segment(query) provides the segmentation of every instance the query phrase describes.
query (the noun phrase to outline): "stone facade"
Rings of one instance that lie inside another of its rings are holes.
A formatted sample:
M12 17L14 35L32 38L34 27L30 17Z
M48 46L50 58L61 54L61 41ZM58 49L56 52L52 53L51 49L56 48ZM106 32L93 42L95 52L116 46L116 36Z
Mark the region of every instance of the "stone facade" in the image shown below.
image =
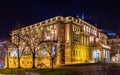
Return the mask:
M108 61L110 60L109 53L110 48L111 47L107 46L107 36L99 30L99 29L83 20L79 18L74 18L70 16L66 17L58 16L53 18L40 22L34 24L17 30L12 31L11 35L12 39L12 42L19 46L19 48L20 52L24 51L23 52L21 56L21 67L26 67L25 65L30 68L33 62L32 63L31 51L29 50L36 50L36 54L35 63L37 68L40 62L41 62L47 66L50 66L51 64L50 60L48 58L51 56L46 52L42 52L44 51L43 47L47 49L50 47L46 46L50 43L51 43L51 50L58 50L57 55L54 62L55 65L66 64L70 64L87 63L91 63L105 60ZM11 51L11 55L9 57L9 63L11 64L10 67L16 67L14 62L18 63L17 62L17 59L16 61L18 55L17 52L15 53L16 50L15 49ZM40 43L37 41L41 40L40 44L37 49L36 46L35 49L30 49L27 43L27 47L25 44L27 42L23 41L27 39L27 40L30 45L33 46L32 48L34 48L34 46L39 45L36 43ZM25 36L28 32L30 36L31 35L29 38ZM16 36L18 34L21 36ZM32 43L32 39L34 40ZM42 59L40 58L43 57ZM28 65L26 64L29 63ZM37 42L34 42L35 41ZM54 51L53 52L54 54ZM44 55L45 54L47 55Z

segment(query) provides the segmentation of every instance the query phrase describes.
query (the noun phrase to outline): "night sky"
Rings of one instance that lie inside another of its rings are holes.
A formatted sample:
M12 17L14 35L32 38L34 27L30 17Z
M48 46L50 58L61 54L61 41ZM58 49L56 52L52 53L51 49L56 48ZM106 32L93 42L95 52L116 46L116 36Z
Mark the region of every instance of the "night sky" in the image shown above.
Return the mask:
M107 32L116 32L120 31L120 4L119 0L111 0L113 1L107 0L87 0L89 1L85 0L11 0L5 1L5 0L0 2L0 37L3 36L7 37L10 33L13 28L14 30L14 26L15 28L17 22L19 22L25 26L38 22L54 17L59 15L62 16L71 16L76 17L78 14L80 18L83 12L85 17L85 21L86 21L97 26L100 29L102 29Z

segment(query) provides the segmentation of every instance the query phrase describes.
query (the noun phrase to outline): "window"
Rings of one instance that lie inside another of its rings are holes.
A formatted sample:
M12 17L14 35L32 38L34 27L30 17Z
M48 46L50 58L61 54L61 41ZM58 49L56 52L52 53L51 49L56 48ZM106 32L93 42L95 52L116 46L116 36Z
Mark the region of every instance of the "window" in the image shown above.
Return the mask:
M55 47L52 47L52 56L54 57L56 53L55 52Z
M47 52L47 50L46 52L47 48L48 47L44 46L42 48L42 55L45 56L46 56Z

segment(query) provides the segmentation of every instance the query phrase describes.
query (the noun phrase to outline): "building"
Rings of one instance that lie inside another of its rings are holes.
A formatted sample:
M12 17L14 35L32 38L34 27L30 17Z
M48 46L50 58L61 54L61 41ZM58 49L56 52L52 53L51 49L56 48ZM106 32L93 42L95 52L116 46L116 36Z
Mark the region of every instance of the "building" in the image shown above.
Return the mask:
M37 44L38 44L38 41L42 41L40 43L43 44L36 49L33 50L38 50L36 54L35 63L36 67L38 67L37 65L41 62L45 64L47 65L45 66L50 66L51 64L50 60L46 59L49 58L46 51L44 50L50 48L46 46L42 46L46 44L46 45L50 43L51 40L53 44L54 42L55 44L56 45L51 45L51 50L53 50L53 54L55 54L54 50L59 50L58 55L55 60L55 65L65 64L69 64L88 63L92 63L100 61L110 61L110 48L107 44L107 36L99 30L99 29L83 20L79 18L75 18L70 16L66 17L58 16L53 18L40 22L34 24L17 30L12 31L11 35L12 39L12 42L19 46L19 49L16 48L13 49L10 54L11 54L9 57L9 63L10 67L17 67L18 63L17 65L18 59L17 61L18 51L19 50L19 54L20 56L22 52L23 53L20 61L21 67L31 67L32 61L31 53L30 50L31 50L30 47L26 46L25 44L25 40L29 41L26 43L31 45L28 46L33 46L32 48L36 48L34 46ZM40 59L41 56L44 56L44 59ZM26 33L28 37L26 37ZM27 34L28 32L29 34L29 35ZM30 42L33 41L32 43Z
M120 62L120 37L119 36L115 37L117 36L113 37L112 37L108 39L108 44L111 48L111 61L116 62Z
M0 68L3 68L4 66L4 61L6 54L7 50L6 49L7 41L3 40L0 40Z

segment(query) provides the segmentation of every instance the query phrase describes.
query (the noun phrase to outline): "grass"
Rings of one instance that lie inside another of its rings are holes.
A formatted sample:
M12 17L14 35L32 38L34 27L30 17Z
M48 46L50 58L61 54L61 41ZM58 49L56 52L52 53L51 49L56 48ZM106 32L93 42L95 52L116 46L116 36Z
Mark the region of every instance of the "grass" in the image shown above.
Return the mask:
M57 69L53 71L41 72L42 75L79 75L77 74L79 73L68 70L65 70Z
M0 74L24 74L25 70L26 69L0 69Z
M28 71L33 72L40 73L42 75L78 75L78 73L76 72L64 69L54 69L54 71L51 71L51 69L27 69ZM0 74L24 74L26 69L0 69Z

